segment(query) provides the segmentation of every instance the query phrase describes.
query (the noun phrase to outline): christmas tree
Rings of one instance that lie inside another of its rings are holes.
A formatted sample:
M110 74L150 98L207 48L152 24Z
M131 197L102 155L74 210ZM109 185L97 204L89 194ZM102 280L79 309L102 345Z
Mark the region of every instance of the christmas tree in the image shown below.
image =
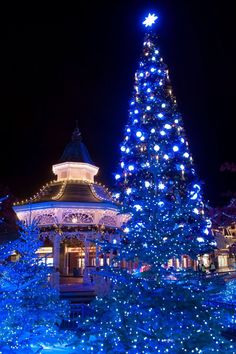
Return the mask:
M142 260L152 263L160 258L160 264L172 257L179 257L184 254L195 256L210 250L216 245L208 229L209 225L204 218L204 207L201 192L201 188L193 165L193 161L185 134L182 117L178 111L176 101L171 88L167 67L161 57L156 34L152 29L157 17L149 15L143 23L147 28L144 40L142 53L135 79L134 91L130 106L128 123L125 129L125 136L121 148L122 157L120 164L121 170L115 175L121 191L120 200L130 207L132 213L138 215L141 223L139 235L133 236L128 249L128 255L132 257L144 247L148 240L148 258ZM154 233L162 228L164 239L156 238ZM151 230L146 240L142 236L142 229ZM138 237L140 241L140 249L137 251ZM157 230L152 230L154 225Z
M120 192L119 198L123 203L125 211L129 211L132 217L125 228L125 235L120 245L112 245L120 254L115 259L115 264L123 259L137 265L134 272L115 268L111 269L112 287L110 294L104 298L98 298L93 305L94 317L85 322L85 334L80 348L86 352L114 353L209 353L214 351L222 353L233 353L235 348L221 336L225 317L219 306L211 307L207 302L209 284L207 279L200 279L199 275L191 271L168 270L165 266L169 259L186 254L195 257L199 254L213 249L215 242L208 230L210 224L204 217L204 207L201 194L201 188L196 175L184 131L182 119L177 109L176 102L171 89L167 68L160 55L156 35L149 29L145 36L142 56L135 77L135 89L131 102L128 125L126 126L124 142L121 146L122 157L120 165L121 169L115 176L119 184ZM153 25L158 17L150 14L143 23L148 28Z
M71 338L69 334L58 330L62 320L67 318L69 313L69 309L66 302L62 302L59 298L59 294L56 290L51 288L48 279L50 275L50 270L48 267L36 253L41 244L37 227L33 222L31 225L21 225L19 238L14 242L10 242L2 246L0 250L0 305L1 309L0 316L0 348L3 353L33 353L37 350L38 354L45 345L52 346L65 342ZM11 258L13 254L17 259L13 261Z

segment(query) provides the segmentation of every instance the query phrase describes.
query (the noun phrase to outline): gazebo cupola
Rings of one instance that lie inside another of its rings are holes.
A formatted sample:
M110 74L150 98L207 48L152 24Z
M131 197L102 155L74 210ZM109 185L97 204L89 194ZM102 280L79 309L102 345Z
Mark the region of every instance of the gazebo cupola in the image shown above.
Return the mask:
M88 151L86 147L82 141L81 134L78 128L76 128L72 136L71 140L66 147L60 159L58 164L52 165L53 172L57 177L57 181L76 180L80 181L84 181L94 183L94 176L97 175L99 168L94 165L89 155Z

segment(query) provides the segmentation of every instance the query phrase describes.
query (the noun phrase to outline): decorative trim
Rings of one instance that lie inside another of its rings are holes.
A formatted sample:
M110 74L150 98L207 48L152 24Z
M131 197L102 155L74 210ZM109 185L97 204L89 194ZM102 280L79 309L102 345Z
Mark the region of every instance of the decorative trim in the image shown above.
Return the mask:
M66 179L65 181L63 181L59 191L56 195L51 198L54 200L56 200L61 198L64 193L67 183Z

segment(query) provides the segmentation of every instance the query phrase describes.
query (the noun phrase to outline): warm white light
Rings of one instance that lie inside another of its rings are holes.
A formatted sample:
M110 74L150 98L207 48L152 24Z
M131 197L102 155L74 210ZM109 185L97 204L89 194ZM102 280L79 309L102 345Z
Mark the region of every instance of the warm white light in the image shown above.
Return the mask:
M95 166L88 163L78 162L64 162L52 166L53 173L57 175L57 181L75 180L79 180L83 181L85 180L94 183L94 177L98 172L99 168Z

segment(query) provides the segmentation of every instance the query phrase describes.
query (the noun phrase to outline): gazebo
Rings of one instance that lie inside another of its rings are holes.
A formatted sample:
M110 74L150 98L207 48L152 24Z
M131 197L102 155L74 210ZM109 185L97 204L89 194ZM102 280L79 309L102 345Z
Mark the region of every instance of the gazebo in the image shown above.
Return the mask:
M60 272L60 274L66 276L74 274L83 276L86 282L91 268L99 267L109 263L113 253L111 249L105 254L100 252L99 241L106 240L112 243L119 243L119 230L128 219L129 215L120 213L120 205L113 199L111 194L107 188L103 185L94 181L99 169L92 161L86 147L82 141L80 130L76 128L58 163L52 166L52 171L56 175L56 179L43 186L37 194L27 200L15 203L14 208L18 218L22 221L27 223L36 222L40 230L40 236L45 244L38 251L42 258Z

